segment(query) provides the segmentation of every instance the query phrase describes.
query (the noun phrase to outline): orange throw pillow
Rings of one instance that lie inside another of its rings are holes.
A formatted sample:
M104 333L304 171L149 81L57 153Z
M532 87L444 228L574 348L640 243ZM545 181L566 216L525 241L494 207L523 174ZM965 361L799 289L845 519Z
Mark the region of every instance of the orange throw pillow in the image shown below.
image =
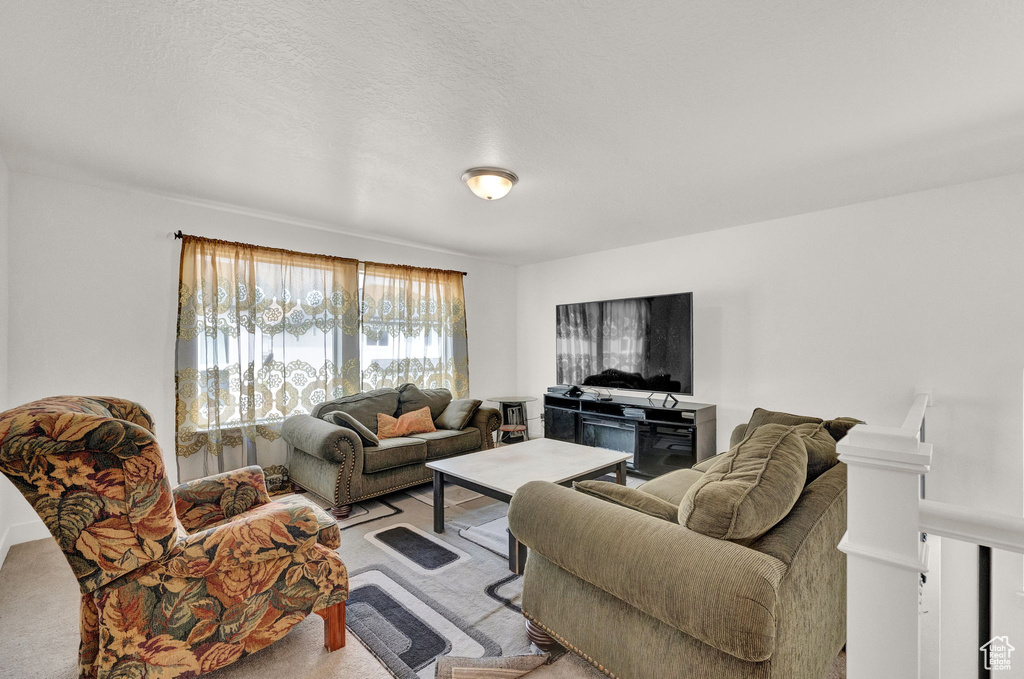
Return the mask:
M431 418L430 407L425 407L402 415L397 419L391 416L378 412L378 430L377 435L379 439L383 439L408 436L414 434L434 432L436 429Z

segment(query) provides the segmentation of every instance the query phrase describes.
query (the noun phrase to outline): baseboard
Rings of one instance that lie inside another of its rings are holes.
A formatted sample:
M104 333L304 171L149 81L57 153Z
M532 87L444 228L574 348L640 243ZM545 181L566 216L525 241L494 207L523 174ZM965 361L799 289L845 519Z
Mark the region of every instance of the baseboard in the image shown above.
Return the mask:
M0 567L1 569L8 553L10 544L9 540L10 532L10 526L7 526L0 535Z
M35 520L11 525L0 536L0 566L1 568L12 545L50 537L50 533L40 518Z

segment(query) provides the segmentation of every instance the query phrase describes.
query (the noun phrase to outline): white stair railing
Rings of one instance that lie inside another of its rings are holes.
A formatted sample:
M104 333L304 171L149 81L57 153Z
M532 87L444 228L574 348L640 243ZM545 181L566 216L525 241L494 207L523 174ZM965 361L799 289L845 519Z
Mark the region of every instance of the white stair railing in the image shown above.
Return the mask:
M920 442L920 431L929 397L919 393L902 427L859 425L838 443L839 459L848 465L848 507L847 532L838 546L847 556L847 679L919 679L918 589L920 574L927 572L927 546L920 539L920 477L930 470L932 452L930 444Z
M1024 518L921 499L921 477L931 469L932 446L919 440L930 396L918 393L902 427L856 426L838 445L839 459L848 465L848 529L838 548L847 554L847 679L920 679L918 596L920 574L927 573L928 549L920 539L921 531L979 545L979 641L990 637L991 593L991 547L1024 554ZM983 657L979 652L979 677L988 676Z
M946 503L922 500L920 508L921 529L927 533L978 545L978 654L977 658L979 679L991 678L993 670L1010 670L1012 661L1009 653L1000 654L998 647L1008 641L1007 637L993 634L992 621L993 606L992 573L992 550L997 549L1024 554L1024 518L991 511L974 509Z
M926 500L921 500L920 505L920 529L926 533L938 535L997 549L1024 554L1024 519L996 512L973 509L951 504Z

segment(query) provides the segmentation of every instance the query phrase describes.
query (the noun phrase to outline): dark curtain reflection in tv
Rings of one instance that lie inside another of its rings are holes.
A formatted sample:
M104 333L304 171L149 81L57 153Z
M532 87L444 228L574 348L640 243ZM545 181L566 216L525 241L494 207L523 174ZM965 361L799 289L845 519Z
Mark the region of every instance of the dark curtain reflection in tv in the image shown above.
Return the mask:
M607 372L633 374L641 379L647 365L650 346L650 299L627 299L620 300L558 306L556 314L557 379L560 384L594 384L598 386L621 386L612 384L600 385L594 377Z

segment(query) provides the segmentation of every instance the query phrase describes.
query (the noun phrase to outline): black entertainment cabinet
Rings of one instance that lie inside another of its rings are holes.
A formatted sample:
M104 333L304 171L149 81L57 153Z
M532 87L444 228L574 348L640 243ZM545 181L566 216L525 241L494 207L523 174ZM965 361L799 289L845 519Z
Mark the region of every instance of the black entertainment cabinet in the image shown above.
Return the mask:
M635 474L655 476L692 465L716 454L716 406L689 402L663 403L659 400L640 397L613 396L611 401L596 400L589 393L579 398L567 397L556 391L544 396L545 437L579 444L616 450L634 454L633 461L628 466Z

